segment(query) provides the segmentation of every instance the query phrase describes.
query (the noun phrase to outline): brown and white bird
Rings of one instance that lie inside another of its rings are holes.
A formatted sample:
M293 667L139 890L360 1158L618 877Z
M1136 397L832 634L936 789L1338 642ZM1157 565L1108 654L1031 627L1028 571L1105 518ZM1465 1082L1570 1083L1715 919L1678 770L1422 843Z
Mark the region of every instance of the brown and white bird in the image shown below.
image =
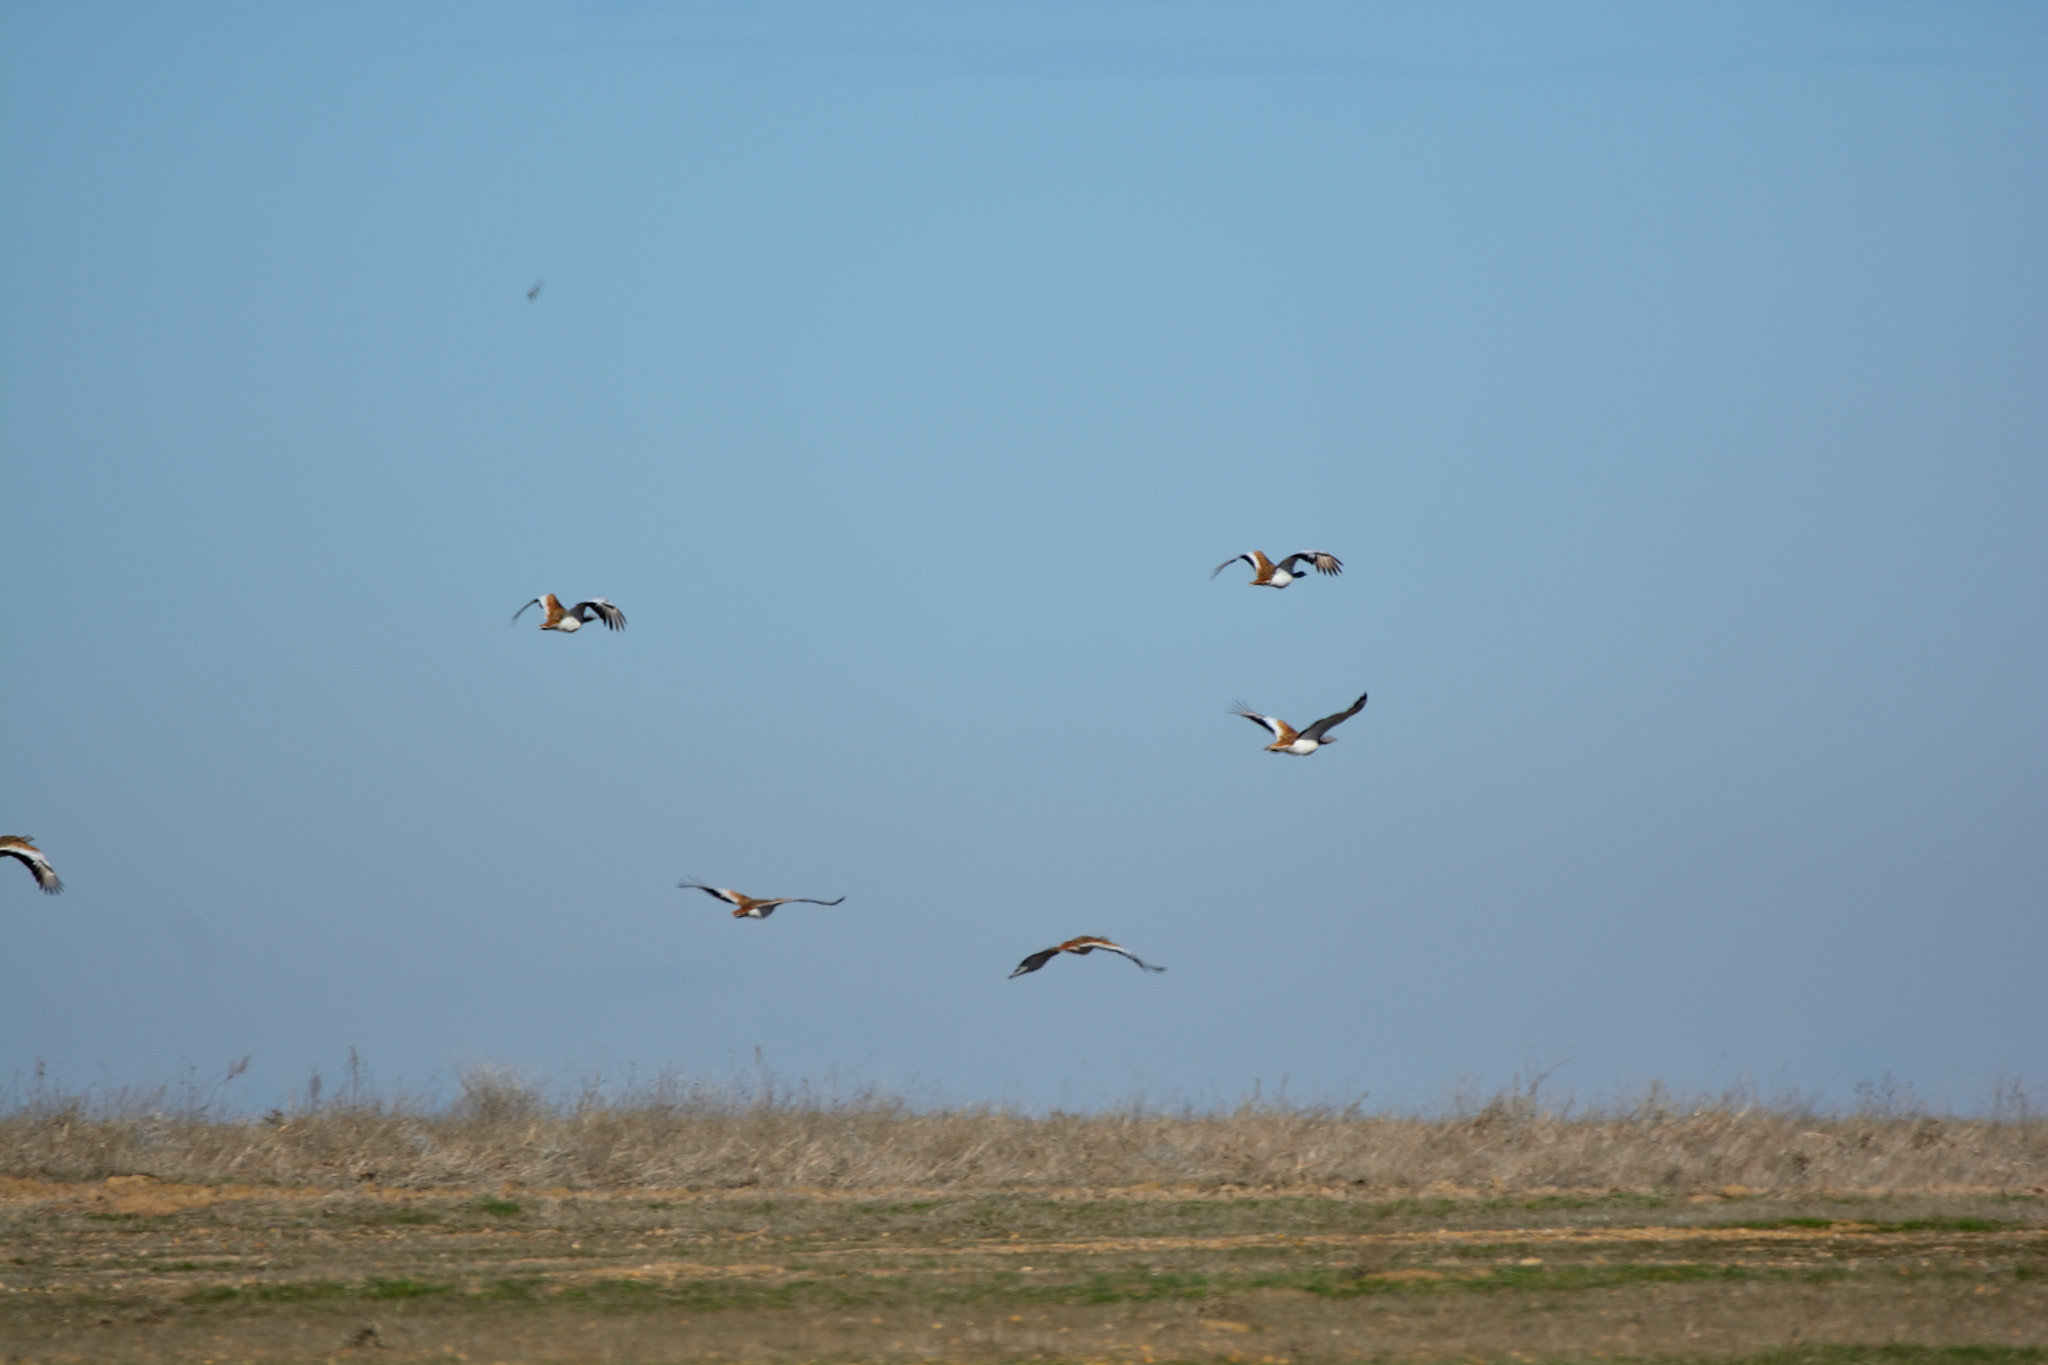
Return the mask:
M555 594L549 593L528 602L511 618L514 625L525 611L536 605L542 606L544 614L539 629L573 633L592 620L600 620L610 629L615 631L624 629L626 619L621 610L604 598L599 598L577 603L574 607L565 607Z
M0 855L17 859L27 867L41 889L47 894L57 894L63 890L62 882L43 853L35 847L32 837L0 836Z
M1279 589L1304 576L1296 567L1303 561L1308 561L1317 572L1332 576L1342 573L1342 563L1334 555L1318 551L1302 552L1290 555L1276 563L1268 559L1263 552L1254 550L1227 560L1212 572L1212 580L1232 564L1241 561L1248 563L1254 570L1255 577L1249 581L1251 586L1266 586Z
M845 896L830 901L791 897L767 899L752 898L730 888L718 888L691 881L678 882L679 888L700 890L735 907L732 916L765 919L779 906L790 903L805 903L824 906L835 906L846 900Z
M1134 954L1107 939L1095 936L1081 936L1033 954L1025 958L1011 974L1010 978L1037 971L1058 954L1067 953L1084 956L1098 949L1126 957L1147 972L1162 972L1166 968L1145 963Z
M1240 702L1233 708L1232 713L1249 719L1269 730L1275 736L1275 742L1266 746L1266 751L1306 756L1335 739L1327 732L1358 713L1367 704L1367 694L1362 694L1348 709L1320 719L1299 732L1279 718L1255 712Z

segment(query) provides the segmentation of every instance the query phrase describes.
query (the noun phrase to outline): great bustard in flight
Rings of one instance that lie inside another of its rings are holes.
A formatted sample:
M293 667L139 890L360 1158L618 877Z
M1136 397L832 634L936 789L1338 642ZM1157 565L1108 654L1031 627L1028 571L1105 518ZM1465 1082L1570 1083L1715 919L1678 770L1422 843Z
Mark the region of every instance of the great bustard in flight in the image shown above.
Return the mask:
M36 848L31 837L11 836L0 836L0 855L17 859L27 867L41 889L47 894L57 894L63 890L63 884L44 854Z
M735 907L732 912L733 917L764 919L773 913L776 907L790 903L805 903L824 906L835 906L846 900L845 896L830 901L791 897L764 899L750 897L730 888L719 888L691 881L678 882L679 888L700 890Z
M1279 718L1255 712L1240 702L1233 708L1232 713L1249 719L1269 730L1275 736L1275 742L1266 746L1266 751L1306 756L1335 740L1329 731L1363 709L1367 702L1367 694L1362 695L1346 710L1321 718L1299 732Z
M1212 571L1212 580L1232 564L1241 561L1248 563L1254 570L1255 575L1249 585L1283 588L1306 574L1297 570L1297 565L1307 560L1317 572L1333 576L1342 573L1342 563L1334 555L1318 551L1301 552L1287 556L1276 564L1262 552L1255 550L1229 559Z
M600 620L613 631L622 630L627 622L622 611L606 599L599 598L577 603L574 607L565 607L555 594L549 593L530 601L519 609L511 620L514 624L525 611L537 605L542 606L544 614L539 629L573 633L592 620Z
M1032 954L1024 959L1011 974L1010 978L1037 971L1057 955L1063 953L1086 955L1098 949L1126 957L1147 972L1162 972L1166 968L1146 963L1123 947L1099 936L1081 936Z

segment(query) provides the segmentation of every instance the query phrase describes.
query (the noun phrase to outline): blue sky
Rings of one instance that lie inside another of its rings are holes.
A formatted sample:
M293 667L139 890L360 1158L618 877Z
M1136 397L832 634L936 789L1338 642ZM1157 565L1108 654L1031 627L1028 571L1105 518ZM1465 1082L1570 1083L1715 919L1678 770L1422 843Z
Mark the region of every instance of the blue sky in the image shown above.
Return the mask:
M2048 536L2048 14L2030 5L1002 5L184 6L0 5L0 564L10 600L0 830L37 836L70 885L60 900L0 878L0 1079L47 1065L70 1086L138 1083L252 1054L248 1094L277 1097L358 1049L382 1084L430 1088L470 1060L570 1072L720 1071L759 1048L775 1070L1033 1103L1235 1096L1251 1085L1408 1103L1550 1062L1579 1091L1754 1082L1840 1097L1886 1073L1959 1103L2048 1069ZM1269 757L1231 702L1306 720L1373 695L1327 753ZM1246 549L1335 551L1347 572L1271 594L1209 569ZM505 619L542 591L620 602L630 628L560 638ZM1107 934L1171 970L1153 978L1099 955L1005 981L1022 955L1078 933ZM687 875L761 894L849 898L742 924L674 882Z

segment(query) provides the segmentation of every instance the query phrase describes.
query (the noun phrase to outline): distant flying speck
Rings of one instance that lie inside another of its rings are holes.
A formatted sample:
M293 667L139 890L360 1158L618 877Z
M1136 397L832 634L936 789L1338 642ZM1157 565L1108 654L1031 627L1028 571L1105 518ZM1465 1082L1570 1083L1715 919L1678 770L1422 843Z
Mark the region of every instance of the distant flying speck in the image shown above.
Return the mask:
M573 633L593 619L601 619L609 629L616 631L624 628L626 620L621 610L603 597L578 603L572 608L565 608L556 595L549 593L528 602L511 618L514 624L527 609L540 604L545 612L539 629Z
M1276 565L1259 550L1235 556L1212 571L1212 580L1231 564L1242 560L1252 566L1256 574L1250 585L1283 588L1303 575L1296 571L1297 564L1306 559L1318 572L1333 576L1341 573L1342 563L1333 555L1318 551L1302 552L1288 556Z
M777 906L790 903L805 903L823 906L836 906L846 900L845 896L830 901L791 897L767 899L752 898L731 889L714 887L691 881L677 883L682 889L698 889L737 908L732 911L732 916L764 919L771 915Z
M526 296L529 302L536 300L544 287L546 280L537 280L526 292Z
M63 884L45 856L34 845L32 837L0 836L0 855L17 859L27 867L45 894L57 894L63 890Z
M1347 710L1320 719L1302 731L1296 731L1281 719L1251 711L1242 701L1234 707L1232 713L1249 719L1271 731L1275 737L1275 742L1266 746L1266 751L1306 756L1335 739L1326 732L1359 712L1367 704L1367 695L1363 693Z
M1064 952L1079 955L1086 955L1098 949L1124 956L1147 972L1162 972L1166 968L1145 963L1126 949L1104 938L1093 936L1081 936L1026 957L1010 975L1011 979L1019 975L1037 971L1055 956Z

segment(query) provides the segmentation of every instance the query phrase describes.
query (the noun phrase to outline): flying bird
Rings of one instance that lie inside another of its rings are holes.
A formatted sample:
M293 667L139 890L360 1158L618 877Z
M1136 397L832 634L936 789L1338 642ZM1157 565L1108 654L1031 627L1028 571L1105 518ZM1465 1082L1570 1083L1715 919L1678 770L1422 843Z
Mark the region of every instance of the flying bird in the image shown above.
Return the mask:
M32 837L0 836L0 855L17 859L27 867L41 889L47 894L57 894L63 890L62 882L43 853L35 847Z
M602 620L607 627L615 631L624 629L626 619L621 610L603 597L578 603L572 608L565 608L557 596L549 593L530 601L519 609L511 620L514 624L527 609L539 604L545 613L539 629L573 633L592 620Z
M732 916L765 919L779 906L790 903L805 903L824 906L836 906L846 899L844 895L833 901L791 897L768 899L753 898L728 888L718 888L691 881L678 882L679 888L700 890L735 907Z
M1081 936L1033 954L1025 958L1011 974L1010 978L1037 971L1057 955L1064 952L1084 956L1098 949L1126 957L1147 972L1162 972L1166 968L1148 964L1126 949L1104 938L1093 936Z
M1275 742L1266 746L1266 751L1306 756L1335 739L1327 732L1358 713L1367 704L1367 694L1363 693L1349 708L1318 720L1299 732L1279 718L1257 713L1239 701L1231 713L1249 719L1269 730L1275 737Z
M529 302L535 301L544 288L545 280L537 280L526 292L526 297Z
M1296 568L1303 561L1308 561L1317 572L1332 576L1342 573L1342 563L1334 555L1318 551L1302 552L1290 555L1277 563L1268 559L1263 552L1254 550L1227 560L1212 572L1212 580L1232 564L1241 561L1248 563L1256 573L1249 585L1284 588L1305 574Z

